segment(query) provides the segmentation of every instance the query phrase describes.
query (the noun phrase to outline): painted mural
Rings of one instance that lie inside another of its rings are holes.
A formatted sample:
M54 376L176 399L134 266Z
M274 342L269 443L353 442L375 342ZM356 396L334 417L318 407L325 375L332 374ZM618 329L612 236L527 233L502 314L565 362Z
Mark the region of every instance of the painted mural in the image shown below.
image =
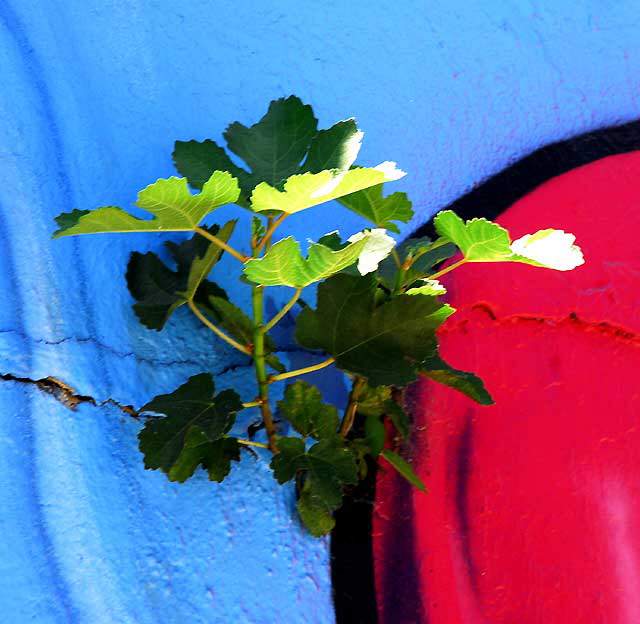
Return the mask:
M636 1L447 2L437 8L419 1L293 2L167 3L156 0L0 0L0 268L0 493L0 620L9 624L161 624L208 623L356 624L333 601L331 562L340 558L327 541L309 538L292 519L293 491L280 491L267 471L247 457L227 483L213 490L205 477L181 486L143 470L134 441L140 425L118 406L138 406L204 369L238 386L249 373L227 351L184 339L194 329L185 315L159 336L138 326L122 274L131 250L158 250L147 237L50 242L55 214L110 202L123 204L148 181L173 173L169 155L174 140L212 136L230 119L257 120L267 101L294 93L312 104L323 124L353 114L367 134L363 163L391 157L410 174L402 183L418 215L400 234L405 237L469 189L545 144L638 119L640 15ZM593 269L576 274L575 301L558 300L550 283L534 292L529 273L505 273L480 302L471 286L483 273L460 273L467 298L454 300L461 314L443 337L450 360L482 374L504 405L480 415L459 400L426 386L415 391L418 413L434 436L415 440L432 498L419 499L389 481L380 482L374 526L380 622L566 622L567 612L586 620L590 608L617 623L639 621L635 597L634 425L626 402L610 388L632 384L634 295L637 268L632 246L607 244L614 236L630 240L635 193L624 174L638 171L632 155L597 161L592 165L559 176L523 199L550 175L510 197L503 219L516 232L542 224L574 230L593 259ZM511 376L503 345L519 344L509 358L531 352L527 379ZM311 215L286 232L302 240L325 234L323 222ZM358 581L351 582L351 602L370 623L377 618L373 591L359 604ZM52 377L87 399L70 410L60 386L47 385ZM323 381L328 399L343 396L345 385L337 374ZM473 331L482 354L460 352L459 334ZM356 558L355 575L372 588L373 567ZM566 575L583 570L581 590L566 592ZM535 420L511 417L525 402L535 407ZM339 229L356 231L361 221L345 212ZM578 407L586 416L577 432L566 420ZM544 530L548 518L560 514L555 531ZM609 193L615 185L628 189L625 198ZM388 555L408 545L411 556ZM561 566L554 557L566 545ZM232 297L237 284L223 284Z
M413 456L430 491L427 495L409 490L389 473L379 475L374 525L378 603L382 623L545 623L639 622L637 598L638 560L638 401L634 380L640 367L637 333L637 297L640 290L640 262L634 240L640 187L640 122L585 135L538 151L457 202L459 212L497 212L520 190L531 190L545 174L568 171L546 181L507 208L498 221L516 236L543 222L575 232L589 261L573 274L554 275L548 282L533 270L500 266L494 273L482 264L456 274L447 283L456 314L441 331L442 351L468 370L479 371L497 403L485 409L426 380L415 388L416 437L407 452Z

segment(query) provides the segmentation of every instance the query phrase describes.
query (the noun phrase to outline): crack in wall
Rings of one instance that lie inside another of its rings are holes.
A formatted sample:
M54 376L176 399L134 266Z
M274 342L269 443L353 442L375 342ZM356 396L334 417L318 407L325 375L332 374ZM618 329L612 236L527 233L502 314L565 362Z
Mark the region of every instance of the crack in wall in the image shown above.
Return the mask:
M525 323L545 324L555 328L567 325L588 331L610 336L640 346L640 336L627 328L605 321L591 321L580 318L574 311L563 317L527 315L520 314L498 317L494 309L487 303L478 303L468 307L469 311L482 313L492 321L502 324ZM460 319L457 323L447 324L440 329L438 334L442 335L458 329L463 329L470 323L469 319ZM465 308L460 308L456 311L461 312Z
M100 407L108 405L114 405L124 413L135 418L140 418L140 412L136 411L131 405L124 405L115 400L110 398L100 402L90 396L78 394L75 389L56 378L51 376L39 379L34 379L16 376L8 373L0 374L1 380L36 386L41 391L51 395L66 407L75 411L80 404L87 403L96 407Z

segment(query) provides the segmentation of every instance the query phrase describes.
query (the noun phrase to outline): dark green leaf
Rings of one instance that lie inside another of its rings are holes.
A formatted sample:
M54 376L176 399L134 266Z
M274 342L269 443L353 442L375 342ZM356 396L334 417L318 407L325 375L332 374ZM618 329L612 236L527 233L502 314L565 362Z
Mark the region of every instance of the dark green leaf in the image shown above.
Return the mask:
M277 186L281 181L298 172L301 163L308 151L312 140L317 132L317 121L310 106L303 104L299 98L291 96L272 101L267 112L260 121L248 128L239 122L231 124L224 133L224 137L230 150L245 161L251 170L249 186L254 187L260 182L266 182L272 186Z
M412 467L406 460L396 453L388 449L384 449L380 455L385 458L394 469L410 483L420 490L426 492L427 488L420 478L417 476Z
M370 453L373 457L377 457L383 449L386 439L386 429L379 416L371 415L366 417L364 430L366 440Z
M296 340L304 347L310 349L322 348L336 359L338 368L367 377L371 386L394 385L401 387L414 380L419 363L435 353L437 348L435 330L454 311L451 307L438 301L436 297L403 295L394 298L376 307L375 296L377 285L375 277L371 276L354 277L349 275L337 275L319 284L317 309L305 308L297 318Z
M367 385L362 392L358 401L358 413L367 416L372 415L379 416L385 413L385 403L391 396L391 388L387 386L380 386L373 388Z
M236 413L242 409L242 403L235 390L225 390L214 397L215 388L211 374L202 373L191 378L172 393L158 396L141 408L142 412L152 412L167 416L148 420L138 435L140 449L144 456L145 468L160 469L168 475L170 480L183 481L191 475L197 466L201 464L208 470L212 479L221 480L228 472L231 460L237 458L235 451L236 441L222 442L235 420Z
M184 300L181 296L177 295L182 283L177 273L170 270L159 258L156 254L149 252L144 254L133 252L128 263L126 275L128 287L132 295L137 302L133 305L133 309L140 322L150 329L161 330L172 313Z
M223 148L217 145L214 141L208 139L201 142L193 140L189 141L176 141L174 151L172 155L177 171L186 178L191 186L196 189L201 189L205 182L210 178L214 171L228 171L239 180L242 191L246 193L249 174L243 169L235 165L228 156Z
M273 471L275 479L281 484L289 481L295 477L298 472L306 469L306 456L305 443L302 438L294 437L278 437L277 442L279 452L271 458L270 466Z
M427 237L418 239L408 239L395 248L402 264L409 258L414 259L411 266L405 273L402 286L408 286L417 280L428 276L433 273L435 265L453 256L457 251L457 247L452 243L442 243L441 239L433 242ZM380 263L377 274L384 279L388 285L393 285L398 268L393 258L389 256Z
M316 495L310 487L305 487L303 490L298 501L297 507L301 520L311 535L315 537L321 537L329 533L335 525L335 521L332 514L333 508L325 503L322 498Z
M384 403L385 412L395 427L403 438L408 438L410 425L408 416L404 410L396 401L389 400Z
M223 252L222 248L210 241L204 254L195 256L189 269L187 280L187 286L184 295L185 299L191 300L195 298L196 291L205 280L215 265L219 260ZM226 243L230 238L233 233L237 220L233 220L228 222L220 228L216 235L220 240Z
M61 231L66 230L76 225L82 216L89 214L90 210L83 210L75 209L68 213L63 213L54 218Z
M342 197L337 200L347 208L370 221L378 227L387 229L399 234L399 229L392 221L400 221L406 223L411 219L414 213L411 207L411 203L404 192L396 192L384 198L382 194L383 184L379 184Z
M253 334L254 330L253 321L238 307L226 299L214 296L209 298L208 304L210 309L217 315L219 324L224 329L234 338L241 343L245 345L253 344L254 340ZM264 335L265 348L267 355L275 350L276 346L273 340L269 334ZM269 358L268 362L274 369L278 370L284 368L277 358L274 356Z
M344 171L348 170L355 160L358 154L363 133L359 131L354 118L337 123L329 129L319 131L312 139L307 157L299 173L318 173L324 170L337 170Z
M436 354L426 359L421 365L419 373L433 380L453 388L464 394L482 405L490 405L494 404L492 397L486 389L482 380L473 373L458 370L451 367Z
M278 408L281 414L293 427L299 433L305 438L309 436L317 440L334 437L336 435L339 424L337 409L333 406L324 403L319 389L304 381L300 380L287 386L284 395L284 400L278 402Z
M166 242L165 244L176 262L176 271L172 270L163 263L157 255L151 252L144 254L133 252L128 263L126 278L129 289L136 302L133 308L141 323L150 329L161 330L174 310L186 301L181 293L186 289L191 266L201 256L208 256L210 245L209 241L197 233L190 238L180 243ZM215 283L205 280L199 284L194 300L201 305L208 305L207 299L211 295L226 299L226 293ZM213 234L218 234L218 225L203 228Z
M271 354L265 356L265 360L266 364L276 371L278 373L284 373L286 370L286 368L282 362L275 355Z
M344 486L357 483L358 469L354 453L346 447L342 438L336 437L322 440L306 451L304 441L300 438L278 438L279 453L274 456L270 465L278 482L283 483L293 479L297 474L302 474L304 479L299 506L299 511L302 519L314 535L322 535L334 525L327 518L341 503Z

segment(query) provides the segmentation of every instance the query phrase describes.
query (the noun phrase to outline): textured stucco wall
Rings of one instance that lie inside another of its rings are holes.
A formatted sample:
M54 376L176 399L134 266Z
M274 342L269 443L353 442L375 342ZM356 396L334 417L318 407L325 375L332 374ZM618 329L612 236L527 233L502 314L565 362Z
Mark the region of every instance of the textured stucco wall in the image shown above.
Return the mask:
M99 402L109 398L137 406L202 369L217 373L218 384L247 384L248 372L228 349L214 342L184 313L161 335L140 328L132 313L122 273L130 250L158 249L161 239L154 236L106 236L50 242L53 215L72 209L131 202L140 188L172 171L170 154L174 138L219 138L226 123L236 119L253 124L272 98L295 93L314 106L322 126L354 114L366 132L361 161L369 165L391 158L411 174L395 187L409 192L420 214L405 232L477 182L544 143L637 116L640 81L640 14L636 0L575 2L564 0L425 3L411 0L334 2L256 1L170 3L150 0L0 0L0 240L0 373L35 379L53 375ZM276 487L264 465L247 457L223 486L210 485L202 475L183 486L168 483L162 475L144 471L136 447L137 424L114 407L83 405L74 413L31 385L6 381L0 385L0 491L4 493L0 514L0 607L6 623L121 623L332 622L327 543L306 537L291 518L292 492ZM282 227L302 239L318 236L334 226L312 211ZM356 216L338 212L338 225L346 234L362 226ZM221 280L231 294L242 292L239 282Z

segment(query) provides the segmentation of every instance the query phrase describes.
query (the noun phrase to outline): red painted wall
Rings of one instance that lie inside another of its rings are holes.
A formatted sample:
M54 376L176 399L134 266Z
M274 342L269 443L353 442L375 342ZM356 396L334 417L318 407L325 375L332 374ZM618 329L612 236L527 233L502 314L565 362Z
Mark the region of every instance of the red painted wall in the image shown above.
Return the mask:
M430 493L407 490L392 473L384 473L378 482L378 505L374 516L377 589L382 624L426 623L433 624L580 624L585 623L636 624L640 623L640 348L640 243L640 151L600 160L553 179L512 206L499 220L515 238L548 226L574 232L585 254L586 265L565 274L517 264L469 264L452 273L447 283L452 304L458 310L441 332L442 354L452 365L481 375L497 404L485 408L450 389L425 381L417 389L417 432L412 449L415 464ZM411 574L417 577L411 595L406 592Z

